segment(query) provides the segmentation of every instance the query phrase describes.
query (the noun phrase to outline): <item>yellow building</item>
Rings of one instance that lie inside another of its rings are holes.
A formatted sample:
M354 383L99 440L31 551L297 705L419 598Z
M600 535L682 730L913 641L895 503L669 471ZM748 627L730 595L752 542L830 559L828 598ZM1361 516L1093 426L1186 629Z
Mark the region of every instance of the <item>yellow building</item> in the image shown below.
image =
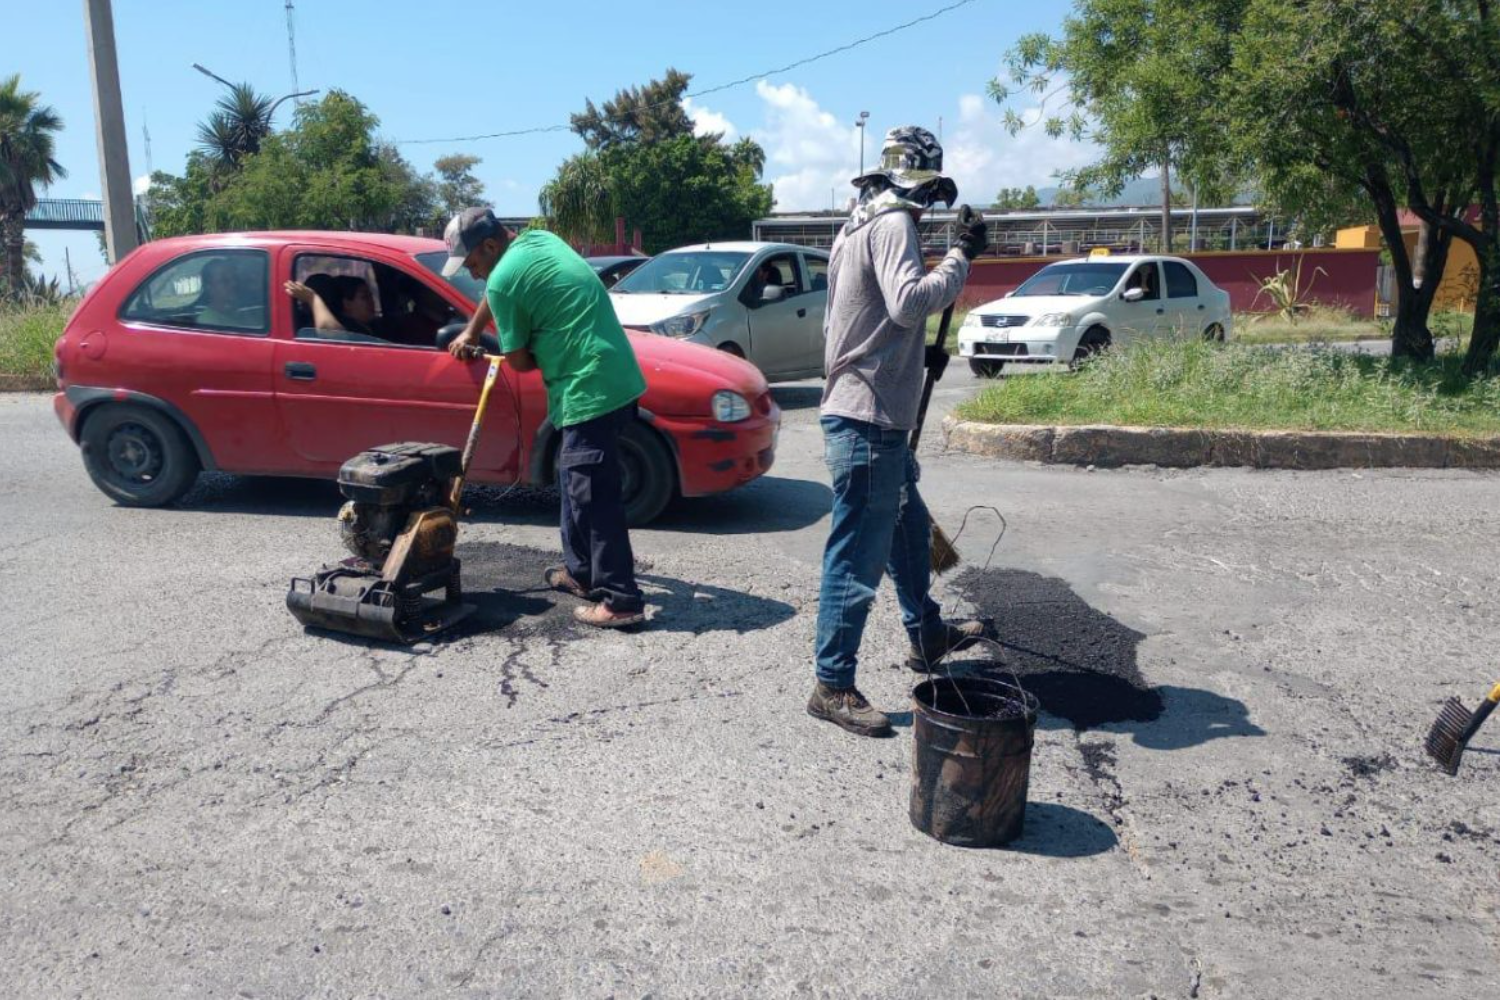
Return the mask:
M1473 313L1477 296L1479 272L1477 257L1472 245L1456 238L1452 240L1442 279L1434 299L1433 308L1435 312L1451 311ZM1384 243L1378 226L1370 225L1338 230L1334 245L1340 249L1381 249ZM1403 211L1401 219L1403 239L1409 254L1414 254L1419 231L1418 220Z

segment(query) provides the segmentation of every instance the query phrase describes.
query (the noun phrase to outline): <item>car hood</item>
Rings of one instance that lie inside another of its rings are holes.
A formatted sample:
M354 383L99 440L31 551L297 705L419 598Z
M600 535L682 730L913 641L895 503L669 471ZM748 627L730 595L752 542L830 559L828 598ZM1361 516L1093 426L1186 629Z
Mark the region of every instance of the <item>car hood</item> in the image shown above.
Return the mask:
M655 334L629 333L629 337L639 363L646 377L648 389L641 402L646 409L667 416L710 416L713 392L726 389L737 392L752 404L769 390L763 374L752 364L731 354L701 345Z
M612 292L609 296L619 320L624 326L646 327L671 317L697 310L702 304L715 297L716 293L693 295L636 293L624 293Z
M1056 312L1081 312L1095 307L1099 300L1098 296L1027 296L1006 298L989 302L971 311L975 315L1013 315L1033 317Z

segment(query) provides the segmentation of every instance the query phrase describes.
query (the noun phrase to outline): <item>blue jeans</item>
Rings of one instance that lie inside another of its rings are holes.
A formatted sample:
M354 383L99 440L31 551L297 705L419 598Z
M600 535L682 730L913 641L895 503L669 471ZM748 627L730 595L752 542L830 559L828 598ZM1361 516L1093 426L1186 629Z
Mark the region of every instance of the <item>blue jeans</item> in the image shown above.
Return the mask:
M849 418L823 416L820 421L825 435L825 456L833 481L832 523L824 555L815 649L817 680L834 688L854 685L858 651L865 625L883 573L889 573L895 585L904 625L911 640L942 630L940 607L930 598L930 516L917 488L919 469L908 447L909 431L893 430Z

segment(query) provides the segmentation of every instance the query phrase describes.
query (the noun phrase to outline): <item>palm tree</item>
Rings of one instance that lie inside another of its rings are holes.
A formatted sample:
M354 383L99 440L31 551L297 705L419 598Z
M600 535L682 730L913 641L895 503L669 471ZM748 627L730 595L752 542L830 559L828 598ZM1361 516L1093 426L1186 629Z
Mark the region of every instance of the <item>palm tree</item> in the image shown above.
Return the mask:
M230 94L216 101L215 110L198 128L198 143L216 166L222 169L235 170L246 157L259 152L262 140L271 133L272 98L257 93L249 84L232 85Z
M47 186L66 175L64 168L54 159L55 135L63 126L61 118L52 107L40 104L39 94L21 90L19 73L0 81L0 231L3 235L5 248L5 275L12 294L19 294L25 279L24 217L37 203L37 188Z
M612 238L615 214L609 176L598 154L590 150L569 158L561 164L553 180L544 185L539 194L539 206L542 213L560 234L579 242L601 242Z

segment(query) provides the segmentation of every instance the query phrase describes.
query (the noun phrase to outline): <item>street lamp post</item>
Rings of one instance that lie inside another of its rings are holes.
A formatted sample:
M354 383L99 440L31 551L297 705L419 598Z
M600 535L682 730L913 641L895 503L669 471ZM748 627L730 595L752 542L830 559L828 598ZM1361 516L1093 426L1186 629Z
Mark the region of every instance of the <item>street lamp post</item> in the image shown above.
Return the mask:
M858 119L855 124L860 131L860 165L859 174L864 175L864 169L865 135L867 121L870 116L869 111L861 111Z
M268 121L273 117L276 109L279 105L287 100L313 95L319 93L318 89L290 93L279 98L270 106L267 115ZM200 64L193 62L192 67L207 76L233 91L234 85L225 79L219 76Z

